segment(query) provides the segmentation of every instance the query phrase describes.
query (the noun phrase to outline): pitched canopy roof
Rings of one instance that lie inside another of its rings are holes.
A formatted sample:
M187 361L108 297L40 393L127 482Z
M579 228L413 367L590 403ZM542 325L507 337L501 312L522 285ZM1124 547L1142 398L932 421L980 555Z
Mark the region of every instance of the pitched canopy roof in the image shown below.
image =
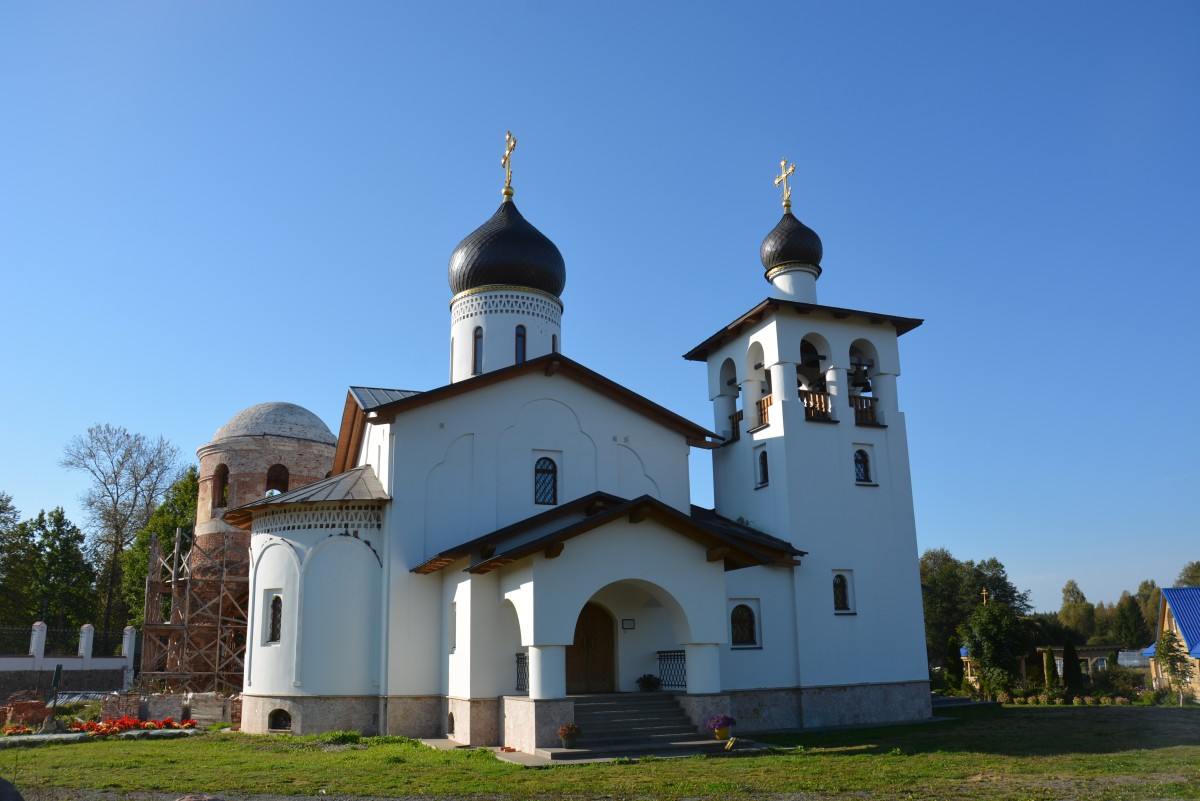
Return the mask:
M317 481L286 493L265 497L226 512L223 519L232 525L248 530L252 524L253 515L266 509L293 504L312 504L330 502L361 501L380 501L390 499L370 465L364 465L352 470Z
M566 541L624 518L635 524L648 519L653 519L706 547L709 561L723 560L726 571L756 565L796 566L804 553L786 542L720 517L714 512L693 507L693 514L689 516L647 495L629 501L601 491L588 495L441 552L412 569L413 573L426 574L435 572L463 558L470 557L474 560L466 571L481 575L541 551L550 559L560 554ZM542 528L549 528L549 532L530 538L524 535Z
M540 373L548 377L564 377L607 396L626 407L682 434L690 445L697 447L714 447L708 440L718 435L558 353L551 353L510 366L424 392L351 387L346 398L332 471L336 474L350 468L359 451L367 423L379 423L391 421L398 415L437 402L473 392L523 376Z
M805 315L815 312L827 312L836 319L859 318L876 325L891 324L900 336L921 325L924 321L919 319L802 302L769 297L698 345L684 355L685 360L706 361L710 353L738 335L745 327L755 325L767 316L789 309L795 313Z
M1169 607L1175 619L1190 657L1200 659L1200 587L1162 588L1162 604ZM1142 653L1147 656L1154 656L1157 642Z

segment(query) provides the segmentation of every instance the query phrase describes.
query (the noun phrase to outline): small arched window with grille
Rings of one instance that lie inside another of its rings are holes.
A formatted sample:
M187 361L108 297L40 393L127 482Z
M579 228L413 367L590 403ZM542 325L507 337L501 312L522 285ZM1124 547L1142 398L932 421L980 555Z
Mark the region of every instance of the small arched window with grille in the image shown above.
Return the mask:
M849 584L845 575L841 573L836 573L833 579L833 591L835 611L850 611Z
M731 639L733 647L749 647L758 645L756 620L754 611L748 604L739 604L733 608L730 616L731 630Z
M477 375L483 373L483 353L484 339L482 327L475 327L473 335L472 374Z
M557 487L558 469L554 460L547 457L541 457L535 462L534 479L534 500L537 505L557 505Z
M277 643L281 641L282 621L282 600L280 595L276 595L271 599L269 625L267 643Z
M212 482L212 508L223 508L229 505L229 470L227 465L222 463L218 465L213 475Z
M275 464L268 469L266 483L266 490L268 495L273 494L273 491L279 493L284 493L288 491L289 481L289 471L287 467L281 464Z
M761 487L766 486L769 482L769 471L768 456L767 451L763 450L758 453L758 466L757 464L758 473L756 486Z
M515 364L523 363L526 359L526 330L524 325L517 325L515 331Z
M869 456L865 450L859 448L854 455L854 465L856 482L861 483L871 483L871 468Z

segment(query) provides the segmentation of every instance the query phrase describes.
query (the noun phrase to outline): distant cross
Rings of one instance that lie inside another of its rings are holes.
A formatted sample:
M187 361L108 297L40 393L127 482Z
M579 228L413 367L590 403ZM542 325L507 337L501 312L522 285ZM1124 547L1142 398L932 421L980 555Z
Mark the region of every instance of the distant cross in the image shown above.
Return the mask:
M788 166L786 158L780 161L781 174L774 179L774 183L778 188L782 183L784 191L782 196L784 208L790 208L791 204L790 200L791 194L791 190L787 184L787 178L794 173L795 167L794 163Z
M512 192L511 187L512 174L511 165L511 156L516 146L517 140L509 130L506 135L506 147L501 163L506 172L506 177L504 187L506 196L511 196Z
M986 606L989 594L987 588L983 588L981 592L983 599L983 605Z

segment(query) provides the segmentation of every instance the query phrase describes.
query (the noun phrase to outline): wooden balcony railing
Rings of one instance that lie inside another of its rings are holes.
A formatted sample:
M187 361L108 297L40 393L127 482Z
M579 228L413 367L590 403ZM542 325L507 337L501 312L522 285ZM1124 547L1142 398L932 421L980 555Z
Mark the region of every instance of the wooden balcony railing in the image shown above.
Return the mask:
M764 426L769 424L769 409L773 402L773 395L768 395L761 398L756 402L758 414L758 426Z
M740 437L740 425L744 417L744 410L739 410L729 417L731 429L731 432L727 442L736 442Z
M831 398L828 393L800 390L799 394L804 406L806 420L833 420Z
M851 405L854 411L855 421L856 425L878 425L876 410L876 398L872 397L856 395L851 395L850 398Z

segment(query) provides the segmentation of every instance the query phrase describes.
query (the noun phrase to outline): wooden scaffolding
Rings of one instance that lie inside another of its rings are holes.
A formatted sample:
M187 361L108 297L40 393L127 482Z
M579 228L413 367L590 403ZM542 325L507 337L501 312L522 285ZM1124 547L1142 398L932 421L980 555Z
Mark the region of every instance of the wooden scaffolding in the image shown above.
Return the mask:
M171 552L164 554L162 544L155 536L151 539L143 629L143 649L140 679L143 691L206 692L238 693L242 690L247 628L249 557L243 533L226 531L194 538L177 528Z

